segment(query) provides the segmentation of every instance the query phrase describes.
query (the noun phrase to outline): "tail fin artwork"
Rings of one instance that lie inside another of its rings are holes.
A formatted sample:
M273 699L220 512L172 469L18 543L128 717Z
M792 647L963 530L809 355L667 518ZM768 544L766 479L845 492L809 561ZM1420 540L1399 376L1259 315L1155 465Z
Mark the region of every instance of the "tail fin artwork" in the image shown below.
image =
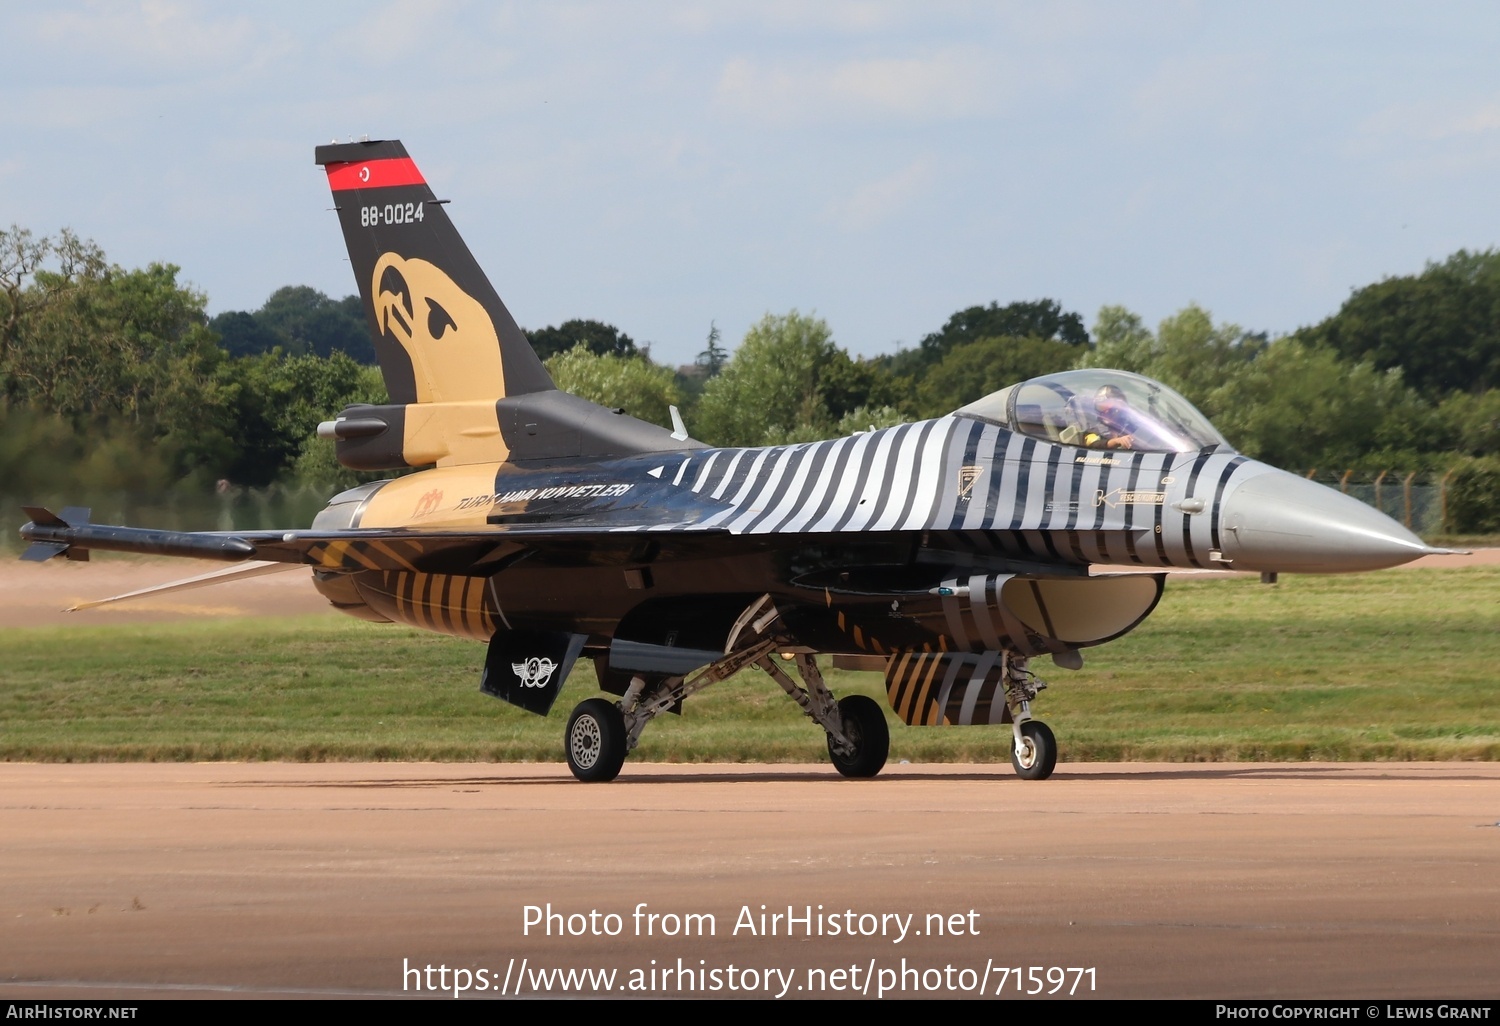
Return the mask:
M399 140L324 145L316 148L315 162L325 167L389 394L394 402L402 404L488 400L553 389L553 382Z
M319 436L335 439L338 461L353 469L375 471L436 464L440 466L621 455L700 447L702 443L557 390L545 368L458 233L400 141L386 140L317 146L314 161L325 168L392 406L350 406L338 419L319 425Z

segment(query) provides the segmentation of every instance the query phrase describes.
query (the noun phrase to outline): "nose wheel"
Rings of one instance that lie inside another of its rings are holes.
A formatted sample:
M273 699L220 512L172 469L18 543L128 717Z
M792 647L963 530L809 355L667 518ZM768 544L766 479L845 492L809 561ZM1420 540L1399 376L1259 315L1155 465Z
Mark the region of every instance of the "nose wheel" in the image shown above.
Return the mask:
M1016 726L1011 760L1015 772L1025 780L1039 780L1049 778L1054 771L1057 759L1057 744L1054 734L1046 724L1037 720L1028 719Z

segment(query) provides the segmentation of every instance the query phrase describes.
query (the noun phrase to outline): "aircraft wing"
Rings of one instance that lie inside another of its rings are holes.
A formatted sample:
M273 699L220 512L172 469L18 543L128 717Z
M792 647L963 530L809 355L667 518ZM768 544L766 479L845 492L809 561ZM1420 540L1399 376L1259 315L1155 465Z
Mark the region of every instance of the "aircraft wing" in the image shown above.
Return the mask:
M71 507L57 514L40 507L23 507L32 520L21 529L21 536L31 543L21 558L40 561L57 556L87 560L90 549L238 562L246 561L307 566L334 571L380 570L465 573L484 573L524 552L560 544L590 553L595 561L609 561L614 554L624 561L641 545L643 531L613 530L598 524L510 524L461 529L363 528L329 531L181 532L91 524L88 509ZM176 582L189 587L217 583L221 578L206 574L200 583ZM723 529L697 529L698 534L729 535Z

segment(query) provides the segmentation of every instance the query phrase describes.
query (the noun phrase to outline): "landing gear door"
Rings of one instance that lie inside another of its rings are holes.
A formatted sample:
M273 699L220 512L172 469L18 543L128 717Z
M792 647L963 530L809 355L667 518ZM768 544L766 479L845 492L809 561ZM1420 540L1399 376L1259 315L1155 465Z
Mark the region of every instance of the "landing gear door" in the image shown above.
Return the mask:
M480 686L482 692L539 715L547 716L582 648L587 635L540 631L500 631L490 641Z

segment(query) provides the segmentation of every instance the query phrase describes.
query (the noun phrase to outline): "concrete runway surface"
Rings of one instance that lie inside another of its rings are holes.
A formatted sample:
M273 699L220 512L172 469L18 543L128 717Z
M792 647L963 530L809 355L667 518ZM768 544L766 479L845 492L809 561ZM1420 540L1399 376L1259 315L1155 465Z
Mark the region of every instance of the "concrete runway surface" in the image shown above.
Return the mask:
M1064 764L1050 782L1020 782L1006 767L892 766L875 781L841 781L828 766L630 765L613 785L578 785L562 765L222 764L0 765L0 995L9 998L433 996L427 988L466 980L477 996L563 994L553 968L617 970L567 990L572 995L682 994L732 997L831 996L903 986L886 997L976 996L970 988L1048 991L1064 969L1062 989L1105 997L1493 998L1500 994L1500 766L1493 764Z

